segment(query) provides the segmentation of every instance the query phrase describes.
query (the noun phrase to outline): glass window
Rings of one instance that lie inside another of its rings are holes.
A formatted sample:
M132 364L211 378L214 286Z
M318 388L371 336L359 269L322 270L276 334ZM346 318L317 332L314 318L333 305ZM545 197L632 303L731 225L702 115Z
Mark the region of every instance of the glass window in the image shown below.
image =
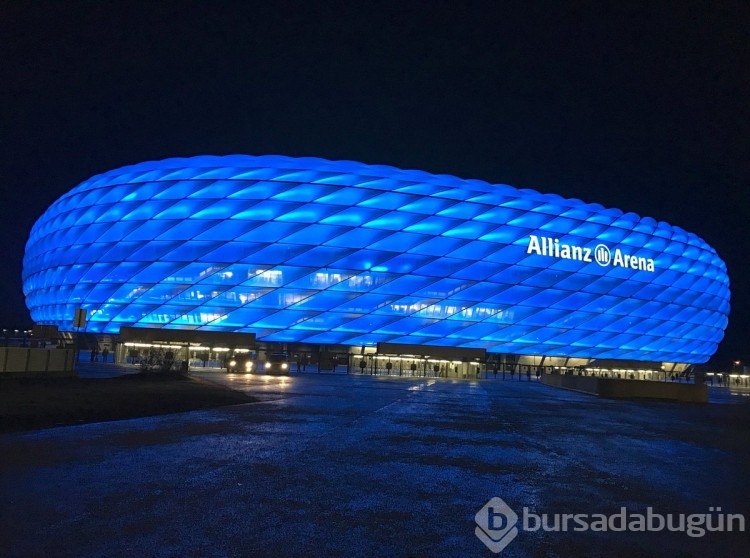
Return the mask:
M272 291L272 288L266 288L243 286L237 286L223 292L220 291L225 287L208 286L207 292L211 294L211 298L204 303L209 306L215 306L238 307L243 306Z
M113 303L129 303L133 301L137 301L146 291L154 286L150 284L143 284L130 282L122 285L112 284L117 289L108 297L108 302Z
M461 291L471 284L464 281L455 279L445 278L434 280L433 277L433 282L430 284L414 292L414 295L419 297L442 298L455 297Z
M357 297L357 293L349 293L338 291L325 290L316 293L291 306L292 310L319 311L327 311L338 306L343 302L352 298Z
M307 298L316 292L308 290L280 288L260 297L252 302L253 307L262 308L273 308L280 309L287 308Z
M239 328L251 326L269 314L271 310L264 308L239 308L241 309L232 310L222 317L220 324L223 326L229 326Z
M272 313L260 319L256 322L258 327L278 329L285 329L315 317L318 315L318 312L310 311L293 310L289 309ZM329 315L319 317L319 324L321 329L327 329L326 322L333 319L333 316ZM308 321L306 325L310 326L313 324ZM305 327L305 329L311 329L311 327Z

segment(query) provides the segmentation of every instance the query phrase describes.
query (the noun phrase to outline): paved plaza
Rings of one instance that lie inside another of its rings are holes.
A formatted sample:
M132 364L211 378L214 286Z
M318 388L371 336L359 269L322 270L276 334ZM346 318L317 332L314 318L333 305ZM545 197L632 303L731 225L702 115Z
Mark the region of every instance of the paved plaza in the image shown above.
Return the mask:
M0 556L493 556L475 534L475 514L493 497L501 497L521 518L524 507L533 514L617 514L624 506L629 513L708 514L710 508L750 517L750 398L719 391L708 405L606 400L544 386L534 381L411 379L335 375L251 376L206 372L198 376L252 394L258 402L204 411L0 435ZM573 531L525 530L519 518L519 533L499 556L750 556L750 538L746 532L709 532L693 538L684 532Z

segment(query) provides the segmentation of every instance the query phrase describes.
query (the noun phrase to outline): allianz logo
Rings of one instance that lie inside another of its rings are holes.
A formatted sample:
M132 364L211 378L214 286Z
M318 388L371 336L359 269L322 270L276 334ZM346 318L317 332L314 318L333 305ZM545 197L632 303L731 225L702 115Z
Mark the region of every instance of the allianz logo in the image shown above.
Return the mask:
M604 244L598 244L593 248L560 243L559 239L550 237L542 237L535 235L530 235L526 253L562 259L568 259L586 262L594 262L603 267L611 266L616 267L621 267L650 272L655 272L655 264L653 259L628 254L617 248L612 250Z

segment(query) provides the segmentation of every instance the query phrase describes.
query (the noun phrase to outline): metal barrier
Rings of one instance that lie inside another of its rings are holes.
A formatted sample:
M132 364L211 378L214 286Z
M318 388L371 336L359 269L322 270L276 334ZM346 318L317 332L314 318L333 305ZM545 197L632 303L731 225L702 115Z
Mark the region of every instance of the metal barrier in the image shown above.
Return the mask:
M75 354L73 349L49 348L9 347L0 347L0 373L72 372L74 368L74 360Z

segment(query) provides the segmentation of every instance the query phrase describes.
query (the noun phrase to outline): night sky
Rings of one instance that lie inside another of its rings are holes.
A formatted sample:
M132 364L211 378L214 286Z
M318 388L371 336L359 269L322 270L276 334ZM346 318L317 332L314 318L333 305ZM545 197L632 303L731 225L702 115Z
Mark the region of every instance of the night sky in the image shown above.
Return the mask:
M732 292L730 324L714 362L725 366L735 358L750 363L750 292L747 279L750 245L750 5L746 2L373 2L99 2L0 0L0 153L2 250L0 327L30 327L20 283L24 246L33 222L61 195L92 175L141 161L202 154L279 154L353 160L473 178L582 199L656 218L696 233L717 250L728 266Z

